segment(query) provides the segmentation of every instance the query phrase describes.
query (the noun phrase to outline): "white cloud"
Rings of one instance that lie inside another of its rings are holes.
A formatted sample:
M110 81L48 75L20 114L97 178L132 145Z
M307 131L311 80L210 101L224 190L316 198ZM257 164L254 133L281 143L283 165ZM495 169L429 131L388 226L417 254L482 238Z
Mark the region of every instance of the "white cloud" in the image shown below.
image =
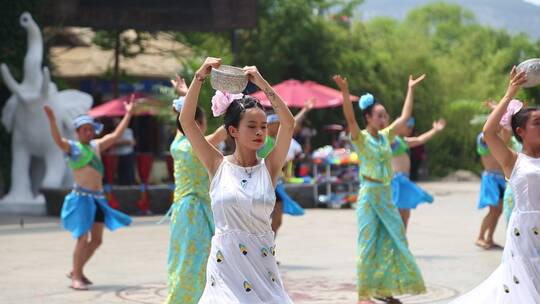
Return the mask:
M535 5L540 6L540 0L524 0L524 2L527 2Z

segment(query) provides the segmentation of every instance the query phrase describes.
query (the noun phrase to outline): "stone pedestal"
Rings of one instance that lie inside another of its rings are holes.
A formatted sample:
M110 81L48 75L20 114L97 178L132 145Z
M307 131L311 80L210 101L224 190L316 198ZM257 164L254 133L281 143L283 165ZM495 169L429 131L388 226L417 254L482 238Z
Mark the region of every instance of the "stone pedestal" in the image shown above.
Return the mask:
M43 198L43 201L22 202L18 202L0 201L0 214L9 214L32 215L46 215L46 208L45 203Z

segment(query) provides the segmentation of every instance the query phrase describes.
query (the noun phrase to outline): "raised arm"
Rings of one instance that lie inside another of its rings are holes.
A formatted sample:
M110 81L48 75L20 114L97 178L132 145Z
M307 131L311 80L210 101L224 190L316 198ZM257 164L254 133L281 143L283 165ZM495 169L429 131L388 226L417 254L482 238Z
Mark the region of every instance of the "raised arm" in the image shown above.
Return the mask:
M416 147L424 144L430 140L438 133L444 129L446 125L446 121L444 119L440 119L438 120L433 122L433 126L432 129L416 137L405 137L404 139L409 147L412 148Z
M228 135L224 126L220 126L220 127L216 129L213 133L208 135L205 137L208 142L215 147L219 147L217 146L222 142L226 140Z
M128 126L134 111L135 104L134 103L134 96L133 93L130 97L129 102L123 104L125 108L126 113L118 125L112 133L108 134L97 140L98 145L100 152L106 150L116 143L116 142L122 135L125 130Z
M301 127L307 113L313 109L315 100L313 98L309 98L305 103L302 109L294 116L295 124L294 133L292 134L296 134L301 131Z
M414 80L411 74L409 77L408 88L406 96L401 115L389 126L394 131L399 127L405 125L409 118L411 117L413 108L414 100L414 89L419 83L425 79L426 75L424 74Z
M343 96L343 104L342 108L352 139L356 139L360 132L360 128L356 119L352 103L350 99L349 87L347 79L342 77L341 75L334 75L333 79L341 91Z
M210 176L213 177L223 158L223 155L207 140L195 121L195 115L198 99L203 82L210 73L212 68L218 68L221 64L221 58L216 58L208 57L196 73L190 85L179 117L184 133L188 138L195 153L209 172Z
M248 66L243 69L250 81L258 87L264 92L271 104L275 112L279 116L280 126L276 138L276 142L273 150L269 154L266 159L266 165L275 184L278 177L285 162L287 154L291 141L295 125L295 121L293 116L286 104L265 79L261 75L255 66Z
M502 138L498 135L501 127L500 124L501 119L506 112L509 104L521 87L526 81L526 76L525 72L517 73L515 65L510 72L510 78L507 90L505 94L495 109L493 110L483 128L485 142L487 143L491 153L502 167L506 177L510 177L514 165L517 158L517 154L509 148Z
M44 111L45 111L49 121L51 133L53 139L57 145L63 152L68 153L70 152L70 146L67 140L61 136L57 126L56 121L55 115L52 109L48 106L44 106Z

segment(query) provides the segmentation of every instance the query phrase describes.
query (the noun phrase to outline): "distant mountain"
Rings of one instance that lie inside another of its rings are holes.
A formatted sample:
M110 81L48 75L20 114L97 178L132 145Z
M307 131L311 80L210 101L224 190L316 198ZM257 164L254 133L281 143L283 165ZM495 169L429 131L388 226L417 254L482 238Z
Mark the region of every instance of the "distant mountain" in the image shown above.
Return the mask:
M510 32L514 33L523 32L528 34L531 38L540 39L540 0L446 0L445 2L458 4L473 12L480 23L497 28L507 29ZM404 18L409 11L420 6L435 2L440 2L440 0L366 0L359 8L358 15L363 19L369 19L378 16L388 16L400 19Z

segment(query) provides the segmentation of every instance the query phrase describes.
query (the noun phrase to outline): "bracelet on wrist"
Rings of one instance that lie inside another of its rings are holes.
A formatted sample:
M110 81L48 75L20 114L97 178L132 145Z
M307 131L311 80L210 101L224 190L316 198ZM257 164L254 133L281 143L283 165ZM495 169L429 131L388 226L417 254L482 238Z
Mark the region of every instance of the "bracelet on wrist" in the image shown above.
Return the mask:
M195 75L195 79L201 82L205 82L204 81L206 78L206 76L201 76L200 74L196 73Z

